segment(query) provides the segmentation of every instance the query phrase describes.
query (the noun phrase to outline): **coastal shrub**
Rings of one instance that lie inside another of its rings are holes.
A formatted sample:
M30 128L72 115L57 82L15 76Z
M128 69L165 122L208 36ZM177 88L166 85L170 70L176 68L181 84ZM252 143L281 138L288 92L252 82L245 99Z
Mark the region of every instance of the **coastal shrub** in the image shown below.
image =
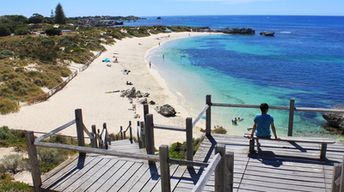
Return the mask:
M55 28L51 28L46 30L45 29L45 33L49 36L57 36L62 35L62 31L59 29Z
M9 50L1 50L0 53L0 59L5 59L6 58L13 57L14 56L14 52Z
M211 131L214 133L219 134L226 134L227 132L227 131L224 127L217 125L213 127L215 128Z
M48 172L63 162L68 159L68 152L63 150L57 149L51 148L53 149L47 148L39 148L38 151L38 155L40 159L41 163L40 164L40 168L42 172Z
M19 111L19 107L18 102L8 99L9 98L0 97L0 114L2 115L10 113Z
M17 154L11 154L13 155L8 155L4 157L1 161L1 163L6 171L13 174L19 173L18 172L23 170L26 166L25 163L27 162L23 161L23 160L22 156Z
M18 28L14 31L15 36L16 35L24 35L29 34L29 31L27 27L25 26L23 26Z
M7 26L3 25L0 25L0 37L4 36L8 36L11 35L11 31L10 30Z
M215 125L213 129L211 131L212 133L221 134L226 134L227 132L227 131L223 126ZM206 130L202 128L202 129L199 130L204 133L206 132Z
M33 192L32 186L31 188L28 184L26 184L21 182L17 182L13 181L13 177L9 174L7 173L1 174L0 172L0 191L3 192Z
M173 143L170 147L169 152L170 157L176 159L185 159L186 157L186 142L181 143L179 142L175 142L177 143ZM195 154L195 153L199 147L200 144L204 138L197 138L192 140L194 148L193 154Z
M0 127L0 147L16 147L17 150L22 151L26 150L25 138L25 134L24 131L20 130L12 130L7 127L8 126L2 126L4 127Z
M39 23L43 23L44 21L44 16L37 13L34 13L28 20L29 23L37 24Z

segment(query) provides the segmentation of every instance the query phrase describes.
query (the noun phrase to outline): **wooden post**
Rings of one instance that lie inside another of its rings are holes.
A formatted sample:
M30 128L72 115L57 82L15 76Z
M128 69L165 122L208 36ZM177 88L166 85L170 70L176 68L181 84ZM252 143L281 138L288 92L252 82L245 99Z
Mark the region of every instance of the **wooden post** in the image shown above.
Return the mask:
M140 123L141 122L137 121L137 140L140 150L142 147L142 141L140 137Z
M321 144L320 157L321 160L326 160L326 155L327 147L327 143L323 143Z
M206 111L206 135L209 136L211 135L211 95L207 95L206 98L206 104L209 106L207 110Z
M104 141L103 142L105 149L108 149L108 139L107 124L105 123L103 123L104 135Z
M215 154L220 153L221 157L221 160L217 166L215 170L215 191L218 192L225 192L224 188L225 172L225 145L221 144L215 147Z
M132 128L132 126L130 126L129 129L129 139L132 145L133 141Z
M332 187L332 190L330 191L335 192L339 192L340 187L340 183L336 183L336 182L339 177L341 177L341 174L342 164L338 164L334 166L333 169Z
M146 147L146 143L145 134L144 122L142 122L144 121L140 122L140 128L141 130L140 131L142 143L142 148L145 148Z
M84 132L83 127L83 123L82 110L80 109L76 109L75 112L76 127L78 143L78 146L85 146ZM85 156L86 154L82 152L79 152L79 156Z
M252 137L249 141L249 153L252 154L255 152L255 139L253 138Z
M192 117L191 119L190 117L186 119L186 142L187 148L186 155L186 159L192 161L193 159L193 140L192 142L193 136L193 130Z
M344 192L344 157L343 160L341 164L341 172L340 187L340 192Z
M159 148L160 169L161 185L161 191L164 192L169 192L171 191L170 176L169 157L169 150L167 145L161 145Z
M295 99L293 98L290 99L289 115L288 133L288 136L292 136L293 134L293 129L294 119L295 103Z
M148 113L149 115L149 105L148 104L144 104L143 107L143 112L144 122L145 120L145 119L147 115Z
M145 120L146 118L145 127L145 132L146 148L147 154L154 154L155 147L154 144L154 132L153 119L153 115L151 114L147 114Z
M120 137L122 141L123 139L123 128L124 127L120 126Z
M96 125L92 125L91 127L94 138L94 144L92 145L95 145L91 147L98 148L98 137L96 129Z
M233 191L234 175L234 152L225 152L224 165L224 175L223 179L224 185L224 191L227 192L231 192Z
M31 166L31 173L33 181L34 188L35 192L40 192L41 190L41 184L42 186L40 167L39 162L37 156L37 149L34 143L35 138L34 137L34 133L31 131L27 132L25 132L26 138L27 149L29 157L29 161Z

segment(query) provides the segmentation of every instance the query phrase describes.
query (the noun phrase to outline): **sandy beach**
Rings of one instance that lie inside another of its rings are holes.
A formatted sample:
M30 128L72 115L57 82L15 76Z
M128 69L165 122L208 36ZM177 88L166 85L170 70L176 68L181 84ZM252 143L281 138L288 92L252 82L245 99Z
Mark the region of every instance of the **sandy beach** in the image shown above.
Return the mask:
M139 38L127 38L116 42L114 45L106 46L106 51L90 65L88 69L80 73L62 90L44 102L28 106L23 106L19 112L1 116L0 121L0 126L5 125L13 129L31 130L41 132L47 132L74 119L74 110L80 107L83 111L83 117L85 125L90 129L91 125L96 125L99 129L105 121L110 133L118 133L120 126L127 127L128 121L132 121L136 129L136 121L142 120L143 109L141 104L134 100L134 104L136 104L136 112L141 118L134 118L135 113L132 109L133 107L127 98L120 97L120 93L114 91L130 89L128 88L134 87L144 93L150 93L148 101L152 100L157 103L154 105L150 105L150 111L154 116L154 122L160 124L184 126L185 118L190 114L179 104L175 95L170 92L166 84L157 71L149 68L149 61L145 60L150 50L168 41L176 39L199 35L206 35L206 33L194 33L184 32L182 33L173 33L153 35L149 37ZM156 145L165 144L169 144L176 141L181 141L185 140L185 133L156 130L155 135ZM172 118L166 118L160 115L154 110L155 105L171 104L177 111L177 116ZM75 126L71 126L63 131L62 134L72 135L76 135ZM106 64L101 61L105 58L109 58L112 63ZM127 76L123 72L124 69L131 71ZM132 86L126 85L126 81L133 82ZM119 63L113 63L116 56Z

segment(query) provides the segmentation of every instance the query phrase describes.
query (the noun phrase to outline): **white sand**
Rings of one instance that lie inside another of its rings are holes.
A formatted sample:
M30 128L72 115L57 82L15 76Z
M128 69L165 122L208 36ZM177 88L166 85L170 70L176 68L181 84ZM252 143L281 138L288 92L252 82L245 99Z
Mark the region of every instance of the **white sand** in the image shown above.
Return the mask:
M185 33L174 33L153 35L149 37L139 38L128 38L117 42L112 46L106 46L108 51L104 52L99 58L94 61L86 71L80 73L61 91L56 94L47 101L29 106L23 106L20 111L21 112L0 116L0 125L6 125L13 129L20 129L47 132L73 119L74 119L74 110L78 108L82 108L84 122L88 129L94 123L99 129L104 121L106 122L110 133L117 133L120 126L126 127L129 120L133 121L135 126L138 119L134 119L134 112L131 110L132 106L126 98L121 98L119 93L114 93L108 94L107 91L112 91L132 88L126 85L126 81L131 81L139 91L152 93L148 100L154 100L158 105L171 104L178 111L177 117L169 118L163 117L155 112L155 106L150 106L150 111L154 116L154 122L159 124L176 125L183 126L185 122L185 117L189 115L185 109L178 104L176 96L169 91L164 81L159 75L157 71L150 69L144 59L148 51L160 43L179 38L184 38L197 35L205 35L205 33ZM185 133L160 130L156 130L155 133L156 146L163 144L169 144L176 141L181 141L185 140ZM111 63L112 67L109 67L100 60L107 57L114 61L113 56L117 56L119 63ZM63 131L63 134L75 135L75 125ZM142 106L136 103L137 113L141 116L140 120L142 120ZM125 75L120 71L124 69L132 70L129 75Z

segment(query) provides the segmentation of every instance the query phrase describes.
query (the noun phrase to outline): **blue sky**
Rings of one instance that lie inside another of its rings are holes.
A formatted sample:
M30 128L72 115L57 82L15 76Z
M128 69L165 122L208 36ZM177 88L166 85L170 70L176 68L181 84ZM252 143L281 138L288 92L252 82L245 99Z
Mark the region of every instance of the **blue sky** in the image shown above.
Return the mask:
M1 4L0 15L9 14L21 14L29 17L33 13L39 13L49 17L51 9L55 8L56 5L59 1L63 6L67 16L105 15L125 15L148 16L190 15L344 15L344 0L1 0Z

